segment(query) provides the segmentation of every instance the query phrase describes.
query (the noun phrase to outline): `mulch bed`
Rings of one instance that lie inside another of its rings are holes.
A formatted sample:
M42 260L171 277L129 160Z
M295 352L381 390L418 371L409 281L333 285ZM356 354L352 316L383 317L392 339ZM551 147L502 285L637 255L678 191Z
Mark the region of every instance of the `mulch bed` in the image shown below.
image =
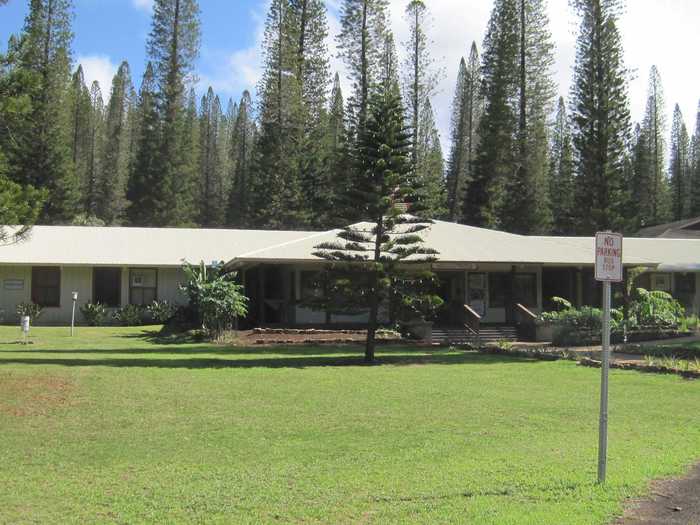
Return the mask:
M249 331L241 331L236 333L236 340L238 344L245 345L296 345L313 344L317 345L358 344L364 343L366 339L366 331L354 330L328 330L306 329L275 329L257 328ZM400 338L391 338L383 337L376 340L377 344L413 344L416 342Z
M651 373L676 374L689 379L695 379L700 378L700 371L690 370L682 370L660 366L652 366L641 363L625 362L618 362L614 361L610 363L610 368L613 368L627 370L634 370ZM579 365L600 368L602 365L600 361L584 357L579 361Z
M677 525L700 524L700 464L697 464L687 476L682 477L656 481L652 483L650 497L630 502L622 517L616 521L614 525L656 524Z

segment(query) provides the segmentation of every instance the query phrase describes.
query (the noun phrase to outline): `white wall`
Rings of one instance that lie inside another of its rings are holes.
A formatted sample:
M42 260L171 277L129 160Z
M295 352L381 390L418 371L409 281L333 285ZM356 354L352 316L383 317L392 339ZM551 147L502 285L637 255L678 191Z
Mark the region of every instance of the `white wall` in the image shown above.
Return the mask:
M84 320L80 311L80 306L93 301L93 266L69 266L61 268L60 307L45 307L40 317L35 324L42 325L66 325L70 323L72 307L72 291L78 291L78 300L76 306L76 322L81 324ZM15 312L17 304L31 301L31 282L32 266L0 266L0 323L15 324L20 322ZM187 301L179 291L179 284L184 281L184 273L181 268L158 268L158 299L164 299L174 303L183 304ZM129 267L122 267L121 278L121 306L129 304ZM6 289L5 284L6 280L23 280L23 288L17 290ZM109 312L114 312L114 307Z

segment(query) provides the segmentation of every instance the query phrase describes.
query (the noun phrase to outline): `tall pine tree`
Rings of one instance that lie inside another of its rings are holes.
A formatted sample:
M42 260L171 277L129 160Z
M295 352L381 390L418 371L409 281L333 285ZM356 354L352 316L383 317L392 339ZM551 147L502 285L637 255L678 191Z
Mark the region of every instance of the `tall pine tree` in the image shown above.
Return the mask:
M671 219L677 221L690 216L690 173L689 150L689 137L680 107L676 104L674 110L672 124L669 174L670 174Z
M692 142L692 159L690 179L690 216L695 217L700 216L700 104L699 102L696 117L695 129Z
M624 230L626 226L626 210L627 202L624 176L630 121L627 92L627 71L624 66L622 44L617 25L620 4L619 0L575 0L574 4L580 17L580 28L577 43L577 55L570 103L573 126L573 141L575 154L577 227L577 234L590 235L599 230Z
M73 5L71 0L31 0L22 36L18 55L18 66L37 79L37 83L27 84L33 87L26 95L31 103L30 127L31 143L27 143L28 148L18 152L14 159L13 176L20 183L47 189L49 195L41 218L43 222L69 221L76 215L79 198L79 187L71 157L70 140L70 114L69 93L72 33L71 22Z
M637 225L642 227L661 223L669 219L669 207L665 157L666 147L666 126L665 103L661 79L656 66L652 66L649 76L646 110L642 125L639 146L647 149L643 152L638 152L640 162L636 166L633 198L638 208ZM641 162L642 155L646 163Z
M161 122L158 178L154 189L159 193L148 221L151 225L166 226L192 224L196 217L193 174L189 168L193 163L193 152L191 143L187 148L188 139L185 132L187 87L194 81L194 62L199 53L200 35L199 8L197 0L155 0L153 11L151 31L148 38L147 51L153 65L158 88L157 97Z
M87 157L87 179L84 196L83 205L83 214L90 218L97 217L100 197L100 184L103 166L105 111L102 93L98 82L94 81L91 86L90 93L91 109L89 127L89 143Z
M131 142L130 115L133 103L131 96L133 89L129 65L124 61L120 66L113 80L109 102L106 113L104 151L102 162L102 172L99 180L98 203L98 216L108 225L122 223L127 205L126 196L126 187L128 181L131 156L130 148Z
M238 106L238 110L234 127L229 156L232 169L230 192L227 213L227 224L231 226L242 227L250 225L251 181L251 166L256 139L256 128L252 113L253 108L250 93L245 91Z
M339 56L345 63L352 86L352 92L348 100L349 117L352 123L352 131L355 136L361 132L366 116L369 98L372 87L378 80L388 23L387 14L388 0L343 0L340 17L341 30L337 38Z
M454 222L461 218L465 194L472 179L475 157L478 145L478 130L483 108L481 67L476 43L472 42L468 61L461 59L459 68L456 88L452 106L451 125L451 144L446 178L447 194L447 218Z
M570 125L563 97L560 97L552 131L551 143L549 179L553 221L552 233L560 235L572 235L575 231L575 209L573 149Z
M200 144L199 223L203 226L209 227L225 224L226 196L224 186L224 174L219 147L222 131L222 118L219 98L215 94L210 86L206 95L202 100L200 112L200 129L199 136Z
M419 132L417 145L411 148L417 152L417 164L415 173L412 177L417 190L421 192L424 210L423 215L429 218L437 218L444 217L446 213L446 190L444 176L444 161L440 142L440 138L431 104L429 100L422 106L419 121Z
M87 173L87 163L89 151L90 140L91 102L90 93L85 83L83 68L79 65L71 80L69 99L70 120L69 127L70 134L69 145L76 179L80 189L80 194L84 196L86 192L88 178Z
M144 74L140 89L136 108L137 122L137 129L136 150L134 156L127 188L127 198L129 202L127 213L130 224L137 226L147 226L151 224L153 219L153 211L161 197L160 190L156 185L161 180L159 160L160 134L161 126L157 100L157 88L154 70L149 61Z
M554 62L553 47L545 3L541 0L517 0L516 10L518 19L517 32L517 92L514 103L518 118L515 140L516 144L515 164L510 175L506 178L502 206L499 212L499 222L505 230L519 233L547 233L551 225L548 177L548 151L547 120L552 108L552 103L555 92L552 77L552 67ZM506 33L508 28L500 28Z
M484 40L482 62L484 112L479 125L479 149L475 160L473 174L463 202L463 222L477 226L500 227L499 214L503 203L505 182L513 173L516 162L516 151L515 132L518 123L516 109L514 102L517 91L518 51L520 43L517 31L519 26L518 7L515 0L496 0Z

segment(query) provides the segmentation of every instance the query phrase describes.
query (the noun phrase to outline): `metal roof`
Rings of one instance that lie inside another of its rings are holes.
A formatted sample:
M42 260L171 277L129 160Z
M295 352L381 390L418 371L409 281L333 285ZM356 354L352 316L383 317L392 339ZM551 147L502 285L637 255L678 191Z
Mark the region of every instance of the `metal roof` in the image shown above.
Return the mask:
M34 226L27 239L18 243L0 246L0 264L127 266L180 266L184 260L194 263L198 262L227 261L243 253L307 236L312 232L213 229L59 226Z
M594 265L594 239L590 237L563 237L525 236L441 221L434 221L429 230L421 233L426 245L438 251L437 260L441 263L499 263L567 265ZM659 264L687 265L700 261L700 240L654 239L625 238L623 248L623 263L628 265L655 266ZM331 230L326 232L314 233L298 239L238 255L229 263L229 267L238 267L254 263L322 262L320 258L312 255L319 244L336 240L339 230ZM361 228L367 223L358 223Z
M647 238L653 238L658 237L684 239L682 238L700 239L700 217L696 217L673 222L644 228L638 231L636 236Z
M320 232L171 228L92 227L72 226L35 226L26 241L0 247L0 264L123 266L181 266L183 259L192 262L229 261L228 266L232 268L261 263L323 262L312 254L320 243L336 241L339 230ZM436 220L422 236L427 245L438 251L437 261L450 264L491 263L566 265L592 265L594 261L594 239L589 237L562 237L524 236ZM623 248L623 260L626 265L656 266L662 264L684 271L696 270L700 261L700 240L655 238L645 239L625 237ZM370 229L369 223L359 223Z

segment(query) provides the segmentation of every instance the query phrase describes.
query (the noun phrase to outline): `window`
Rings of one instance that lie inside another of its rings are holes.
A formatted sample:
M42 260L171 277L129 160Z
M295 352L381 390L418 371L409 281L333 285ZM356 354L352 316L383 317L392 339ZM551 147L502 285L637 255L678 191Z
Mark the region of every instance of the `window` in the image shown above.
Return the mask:
M32 267L31 297L33 302L43 307L60 307L60 268L50 267Z
M671 292L671 275L666 273L657 273L651 275L651 290L658 291Z
M537 307L537 275L533 273L504 273L489 273L489 306L493 308L506 308L518 303L528 307Z
M157 299L157 269L130 269L129 282L129 288L130 304L140 305L145 306Z
M537 307L537 275L533 273L517 273L513 275L513 286L514 304L521 304L527 307Z
M121 268L93 268L93 301L109 307L119 307L121 302Z
M510 295L510 273L489 273L489 307L494 308L504 308L506 305L506 297Z

